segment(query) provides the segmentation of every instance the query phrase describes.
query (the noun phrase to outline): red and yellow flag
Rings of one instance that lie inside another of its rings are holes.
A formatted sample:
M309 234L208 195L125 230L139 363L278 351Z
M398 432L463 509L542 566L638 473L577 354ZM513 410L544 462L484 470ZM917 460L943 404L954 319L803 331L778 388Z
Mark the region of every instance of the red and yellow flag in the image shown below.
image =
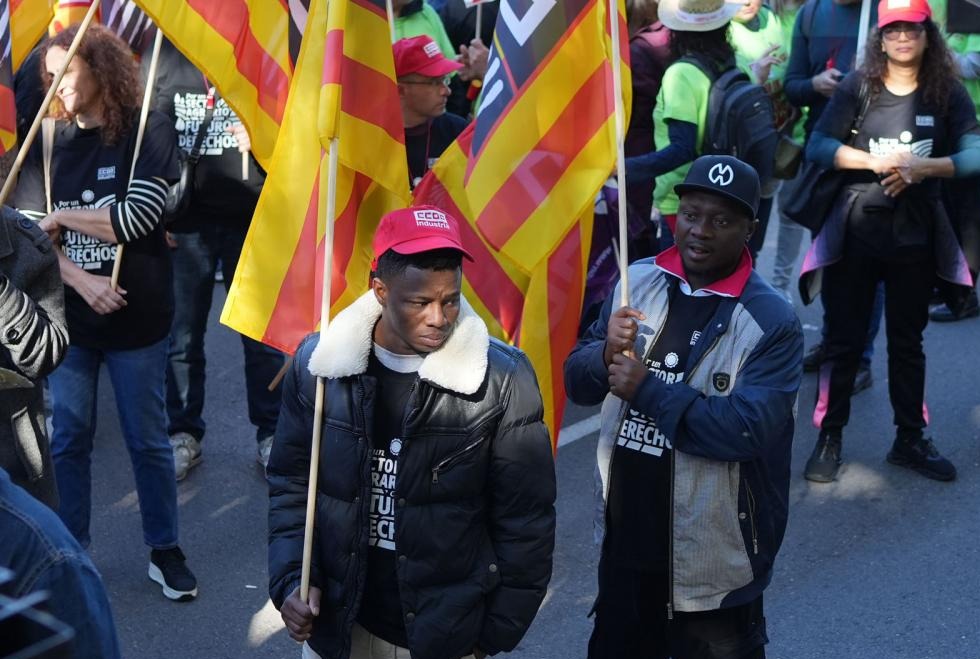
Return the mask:
M249 131L254 156L268 171L271 166L273 151L284 117L293 70L290 54L290 31L295 29L290 6L296 4L299 10L303 3L289 3L284 0L235 0L227 3L214 0L134 0L186 57L207 75Z
M49 33L53 35L74 24L79 23L83 20L94 0L58 0L55 3L54 16L49 26ZM32 0L23 0L23 2L29 2ZM94 18L98 20L98 13Z
M372 256L371 243L379 218L390 210L408 205L410 198L402 121L400 113L388 24L383 0L330 0L314 0L310 4L305 33L287 103L282 131L221 318L223 323L248 336L291 353L305 335L315 330L320 318L321 280L324 244L328 151L332 138L338 138L337 214L334 231L331 307L336 312L367 290Z
M51 0L0 0L0 156L9 151L16 145L16 108L13 87L14 73L43 35L52 17L52 7Z
M470 152L464 187L480 232L489 242L529 273L559 245L578 218L592 206L595 194L614 169L616 149L615 110L607 0L562 0L533 3L520 19L506 2L501 5ZM620 46L625 109L630 107L630 79L625 11L619 2Z
M54 0L4 0L4 4L9 11L8 18L10 54L12 61L12 69L15 73L20 65L42 37L52 20Z
M436 204L457 217L464 228L464 242L477 261L464 266L466 296L498 337L515 342L527 354L535 370L544 402L546 420L556 448L564 407L563 362L577 340L592 229L594 197L616 164L615 109L612 78L612 46L604 0L559 0L553 3L534 3L520 20L503 3L477 120L454 142L415 191L416 202ZM623 6L620 2L619 16L625 90L629 90L628 53Z

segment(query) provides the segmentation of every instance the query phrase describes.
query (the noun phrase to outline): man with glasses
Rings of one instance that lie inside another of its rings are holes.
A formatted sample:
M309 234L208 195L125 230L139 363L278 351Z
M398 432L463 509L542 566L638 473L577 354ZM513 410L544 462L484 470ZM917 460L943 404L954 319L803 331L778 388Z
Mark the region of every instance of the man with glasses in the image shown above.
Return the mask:
M456 138L468 124L464 118L446 112L446 104L450 94L449 83L451 76L461 69L462 65L445 57L437 44L429 37L424 35L396 41L393 47L395 68L404 125L410 184L414 188L443 152Z

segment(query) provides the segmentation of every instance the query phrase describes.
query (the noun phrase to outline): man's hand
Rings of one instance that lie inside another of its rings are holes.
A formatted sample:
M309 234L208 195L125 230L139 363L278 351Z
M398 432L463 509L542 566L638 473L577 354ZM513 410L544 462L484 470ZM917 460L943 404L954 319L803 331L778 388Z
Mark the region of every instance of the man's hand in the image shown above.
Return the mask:
M73 287L91 308L100 315L105 315L119 310L128 304L124 296L127 291L120 287L114 290L111 285L111 278L80 271L78 280Z
M626 307L622 307L612 313L608 322L606 340L604 350L604 361L607 367L613 362L613 355L619 353L632 352L638 329L638 321L646 319L645 315L637 309Z
M304 642L310 638L313 626L313 618L319 615L320 607L321 592L319 588L310 585L309 592L309 604L303 602L300 596L298 587L287 597L282 606L280 613L288 633L293 640L299 643Z
M760 58L751 63L750 67L759 84L764 86L769 79L772 66L786 61L786 57L785 53L775 54L781 48L781 44L772 44L762 55Z
M41 220L38 224L39 228L47 233L52 243L56 245L60 245L61 239L61 226L57 219L57 215L58 211L54 211Z
M625 401L631 401L645 378L650 376L650 372L643 364L632 357L616 352L608 369L608 380L611 393Z
M235 137L239 152L244 153L249 152L251 145L250 138L246 129L241 123L237 123L225 128L225 131L230 133Z
M475 38L471 41L469 46L463 45L460 46L460 54L457 59L463 66L458 75L463 81L470 81L474 79L482 80L487 72L489 50L479 38Z
M813 77L811 81L814 91L819 93L828 98L833 94L838 85L840 80L844 76L841 72L835 68L829 68L818 75Z

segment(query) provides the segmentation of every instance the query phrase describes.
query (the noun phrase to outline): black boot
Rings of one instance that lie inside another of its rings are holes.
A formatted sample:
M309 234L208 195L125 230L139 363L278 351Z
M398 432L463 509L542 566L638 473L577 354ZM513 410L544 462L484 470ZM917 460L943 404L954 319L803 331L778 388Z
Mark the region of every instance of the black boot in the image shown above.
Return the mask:
M813 482L827 483L835 480L841 464L842 435L839 429L821 430L819 437L812 453L807 462L804 473L805 478Z

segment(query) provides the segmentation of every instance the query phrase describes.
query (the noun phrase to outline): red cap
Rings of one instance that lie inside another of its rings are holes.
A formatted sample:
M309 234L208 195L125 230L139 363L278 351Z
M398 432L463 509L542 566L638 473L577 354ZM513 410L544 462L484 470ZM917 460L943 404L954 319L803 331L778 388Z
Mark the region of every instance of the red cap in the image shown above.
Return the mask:
M427 251L446 248L455 249L472 262L473 258L462 245L458 224L455 218L434 206L423 205L393 211L385 215L380 222L373 239L374 259L372 263L372 270L376 269L378 258L389 249L404 255L414 254Z
M878 27L882 28L892 23L899 22L921 23L932 17L932 12L927 0L880 0L878 7Z
M441 77L461 69L462 65L445 57L442 53L439 45L426 35L397 40L393 45L394 60L396 77L401 77L411 74L417 74L428 77Z

